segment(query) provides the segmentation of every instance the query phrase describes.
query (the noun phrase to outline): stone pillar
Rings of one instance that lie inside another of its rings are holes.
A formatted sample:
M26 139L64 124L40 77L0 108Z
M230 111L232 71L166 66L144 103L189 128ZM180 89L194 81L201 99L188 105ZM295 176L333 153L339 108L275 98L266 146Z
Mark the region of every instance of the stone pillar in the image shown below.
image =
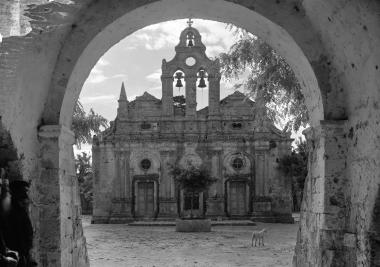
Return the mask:
M207 202L207 208L206 215L209 217L222 217L226 216L225 212L224 207L225 198L223 190L223 178L221 173L222 169L222 161L221 156L222 150L213 150L211 156L211 175L219 180L210 187Z
M305 134L307 138L309 151L308 174L305 184L303 200L301 208L300 227L297 238L296 253L293 262L295 266L354 266L356 261L349 260L354 250L356 235L345 231L346 220L349 207L347 201L348 182L346 176L346 162L347 150L345 128L345 121L321 121L319 126L305 130Z
M39 228L39 232L40 266L89 266L87 254L80 216L80 203L78 186L75 171L74 155L73 154L74 134L68 129L59 125L48 125L40 128L38 135L40 140L41 154L40 164L41 168L41 173L40 177L36 183L36 187L39 197L37 206L40 208Z
M158 219L169 218L178 218L177 205L177 201L175 197L174 179L170 176L169 169L169 164L173 162L172 156L174 152L171 148L165 148L160 151L161 165L160 181L159 210Z
M162 87L162 116L172 116L174 115L173 110L173 80L174 80L172 76L166 76L162 75L161 77Z
M266 196L267 194L267 155L269 148L269 142L267 141L255 141L254 145L255 153L255 196Z
M128 164L129 166L129 156L130 152L126 152L125 150L116 150L115 153L116 160L115 165L115 174L116 186L114 186L114 192L112 202L112 213L109 219L109 223L125 223L129 222L133 220L131 210L131 198L127 197L127 187L129 192L128 184L129 180ZM103 179L106 178L106 176L103 176ZM102 187L100 189L102 192ZM99 189L97 192L99 193Z
M186 87L186 118L190 118L191 119L196 118L196 105L197 107L196 98L196 85L197 77L195 76L187 76L185 77Z
M220 78L221 80L220 74L216 75L210 75L208 79L209 83L209 118L218 117L219 117L220 113Z
M12 36L16 35L20 35L21 28L20 17L20 0L4 0L0 1L0 34L4 37Z
M115 151L114 145L106 143L108 144L99 143L99 160L96 169L97 172L94 181L93 196L94 194L93 208L93 212L92 223L107 223L113 211L113 205L112 201L116 200L118 204L120 200L119 194L115 195L115 184L119 185L117 169L118 164ZM116 190L120 190L119 188Z

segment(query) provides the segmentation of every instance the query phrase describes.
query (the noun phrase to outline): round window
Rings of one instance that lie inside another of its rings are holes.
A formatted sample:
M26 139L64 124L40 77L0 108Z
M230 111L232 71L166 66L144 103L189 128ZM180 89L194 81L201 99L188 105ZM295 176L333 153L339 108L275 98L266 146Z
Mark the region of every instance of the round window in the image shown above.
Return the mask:
M187 66L194 66L196 63L196 59L193 57L190 57L186 58L185 62Z
M244 163L242 159L240 158L235 158L232 163L232 167L237 170L239 170L243 167Z
M148 159L143 159L140 164L141 168L144 170L148 170L151 166L151 161Z

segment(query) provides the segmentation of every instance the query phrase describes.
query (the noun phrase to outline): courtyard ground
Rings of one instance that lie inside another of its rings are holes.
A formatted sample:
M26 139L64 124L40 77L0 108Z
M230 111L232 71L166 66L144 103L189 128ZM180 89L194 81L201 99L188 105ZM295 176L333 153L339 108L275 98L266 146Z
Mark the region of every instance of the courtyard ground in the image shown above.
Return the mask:
M190 266L203 267L216 266L220 267L229 266L292 266L292 259L296 238L297 224L279 224L257 223L257 226L214 226L211 233L176 233L174 227L160 226L152 227L104 224L90 225L88 218L84 218L84 228L91 267L115 267L128 266L159 267L176 266L185 267ZM264 228L268 229L264 247L251 247L250 240L252 230L256 230Z

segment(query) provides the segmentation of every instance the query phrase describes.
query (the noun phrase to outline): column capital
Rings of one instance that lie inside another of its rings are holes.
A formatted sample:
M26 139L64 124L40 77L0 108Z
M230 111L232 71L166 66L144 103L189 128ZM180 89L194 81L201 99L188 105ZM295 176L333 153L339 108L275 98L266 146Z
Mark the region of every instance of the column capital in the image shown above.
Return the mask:
M45 125L41 127L40 126L38 133L38 137L44 139L55 139L62 138L72 145L75 143L75 135L73 131L72 131L68 128L62 125Z

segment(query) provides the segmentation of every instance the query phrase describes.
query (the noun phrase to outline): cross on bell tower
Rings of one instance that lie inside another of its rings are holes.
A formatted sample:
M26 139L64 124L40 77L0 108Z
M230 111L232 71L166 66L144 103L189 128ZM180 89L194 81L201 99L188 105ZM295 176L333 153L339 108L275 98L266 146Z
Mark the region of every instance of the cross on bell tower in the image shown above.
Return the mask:
M168 62L164 59L162 63L162 92L163 114L166 116L173 116L173 81L175 78L177 87L182 87L182 79L185 83L185 92L186 104L185 117L188 119L194 119L197 115L197 104L196 99L197 91L197 87L202 88L208 87L209 99L208 118L217 118L220 114L219 104L220 98L220 67L218 59L212 60L205 54L206 48L202 42L200 33L196 28L192 27L193 21L190 17L187 21L188 26L181 32L178 45L174 48L176 53L173 59ZM199 79L199 85L197 83Z
M191 18L189 18L187 22L188 26L191 27L194 22L193 22Z

